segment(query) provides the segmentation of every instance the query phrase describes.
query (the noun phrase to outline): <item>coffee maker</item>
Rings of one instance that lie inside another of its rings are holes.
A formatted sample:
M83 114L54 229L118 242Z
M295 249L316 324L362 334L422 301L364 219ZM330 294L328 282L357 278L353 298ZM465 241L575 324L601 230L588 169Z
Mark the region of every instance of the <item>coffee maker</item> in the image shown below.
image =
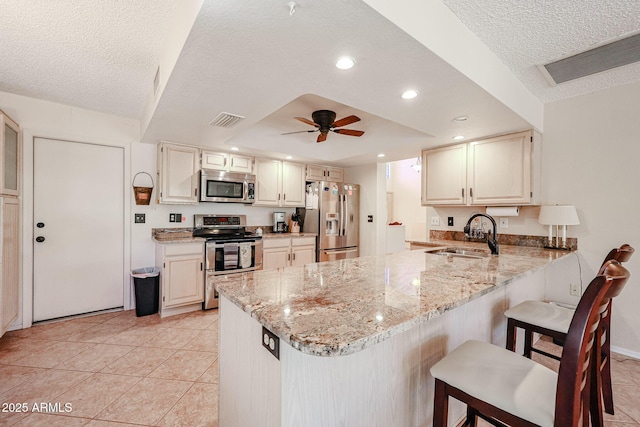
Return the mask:
M280 233L287 232L286 217L286 213L284 212L274 212L274 221L273 232L276 233Z

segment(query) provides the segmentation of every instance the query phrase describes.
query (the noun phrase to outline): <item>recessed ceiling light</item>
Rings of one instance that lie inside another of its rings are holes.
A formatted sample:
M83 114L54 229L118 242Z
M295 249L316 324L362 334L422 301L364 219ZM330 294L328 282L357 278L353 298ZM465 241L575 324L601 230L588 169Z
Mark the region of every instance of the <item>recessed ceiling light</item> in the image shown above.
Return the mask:
M418 91L414 90L407 90L402 94L402 98L405 99L412 99L418 96Z
M381 153L376 156L379 158L385 157L385 154L383 153Z
M231 147L230 150L233 151L239 151L239 148L237 147Z
M464 135L456 135L458 136L454 136L453 139L454 140L463 140L465 138Z
M289 155L285 157L285 159L290 160L293 158L291 155Z
M468 120L468 116L464 115L460 116L459 116L452 119L453 122L463 122Z
M355 60L349 57L341 57L336 63L336 67L340 69L345 70L352 68L355 64Z

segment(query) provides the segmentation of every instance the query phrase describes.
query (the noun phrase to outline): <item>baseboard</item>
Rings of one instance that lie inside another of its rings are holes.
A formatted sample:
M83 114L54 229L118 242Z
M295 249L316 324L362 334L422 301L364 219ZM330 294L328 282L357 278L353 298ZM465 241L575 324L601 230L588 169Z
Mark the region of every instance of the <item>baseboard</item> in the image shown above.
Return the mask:
M611 351L625 356L640 360L640 352L637 352L615 346L611 346Z

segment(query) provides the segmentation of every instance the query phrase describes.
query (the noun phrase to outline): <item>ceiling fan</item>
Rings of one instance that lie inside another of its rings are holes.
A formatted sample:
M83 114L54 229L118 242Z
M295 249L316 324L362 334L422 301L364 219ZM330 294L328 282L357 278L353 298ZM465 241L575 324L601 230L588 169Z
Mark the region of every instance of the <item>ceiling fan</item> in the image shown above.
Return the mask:
M321 132L317 139L318 143L326 141L329 131L345 135L360 137L364 134L364 131L348 129L334 129L360 121L361 119L355 115L351 115L336 121L336 113L329 110L319 110L312 113L312 121L302 117L296 117L294 118L304 123L315 127L315 130L299 131L284 133L282 135L292 134L306 132Z

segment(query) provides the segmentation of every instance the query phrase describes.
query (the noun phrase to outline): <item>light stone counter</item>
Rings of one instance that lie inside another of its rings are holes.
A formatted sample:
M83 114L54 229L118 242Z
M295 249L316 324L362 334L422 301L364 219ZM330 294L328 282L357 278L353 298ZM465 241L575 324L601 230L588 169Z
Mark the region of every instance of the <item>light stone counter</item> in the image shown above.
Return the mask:
M568 252L516 246L502 245L500 255L479 259L457 258L425 253L425 248L377 257L366 257L227 276L218 281L218 291L241 309L277 335L280 339L305 354L324 356L340 356L352 354L376 344L528 275L533 274L554 260L566 256ZM433 247L461 247L488 250L486 244L444 241L432 242Z

